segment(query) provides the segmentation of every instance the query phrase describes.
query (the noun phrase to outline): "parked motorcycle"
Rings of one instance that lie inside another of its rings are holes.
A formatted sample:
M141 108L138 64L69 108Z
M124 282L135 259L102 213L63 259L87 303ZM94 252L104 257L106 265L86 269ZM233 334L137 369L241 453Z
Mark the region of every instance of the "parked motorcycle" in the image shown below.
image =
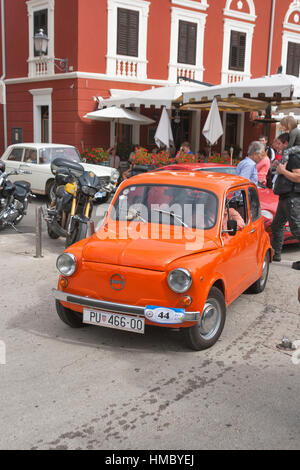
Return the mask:
M85 171L81 164L62 158L56 158L51 164L51 170L55 177L55 182L50 194L51 201L44 212L44 218L47 224L48 234L52 239L56 239L61 236L66 238L66 247L86 237L87 233L88 224L90 220L93 208L93 200L101 201L102 197L101 184L97 176L92 172Z
M12 170L8 172L5 171L5 163L0 160L0 230L8 226L14 228L17 232L16 226L23 218L27 211L28 203L31 197L34 197L31 192L31 184L25 181L17 181L13 183L8 179L10 175L29 174L32 172L24 170Z

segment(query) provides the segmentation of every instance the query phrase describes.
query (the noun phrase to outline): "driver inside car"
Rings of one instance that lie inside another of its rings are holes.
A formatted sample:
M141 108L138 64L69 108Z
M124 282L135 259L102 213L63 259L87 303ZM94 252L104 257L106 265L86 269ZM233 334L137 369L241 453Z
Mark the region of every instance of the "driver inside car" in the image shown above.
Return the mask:
M246 225L242 217L237 210L231 207L228 209L227 205L226 207L223 218L222 225L222 230L227 232L228 228L227 224L228 220L228 210L229 212L229 216L230 220L235 220L237 223L237 230L242 230L245 226Z

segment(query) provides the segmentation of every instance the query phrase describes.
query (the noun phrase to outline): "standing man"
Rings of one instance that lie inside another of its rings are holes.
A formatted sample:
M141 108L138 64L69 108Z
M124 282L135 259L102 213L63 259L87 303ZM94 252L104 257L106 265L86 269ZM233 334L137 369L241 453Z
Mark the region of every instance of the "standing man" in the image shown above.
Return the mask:
M258 183L258 176L257 172L256 165L261 159L263 154L264 148L263 143L262 145L259 141L255 141L250 144L247 157L242 160L236 167L236 174L243 177L248 179L257 185Z
M274 188L278 187L275 193L279 194L279 202L275 216L271 226L273 237L272 244L274 251L273 261L281 261L281 252L284 239L284 227L287 221L289 221L290 229L294 237L300 240L300 153L290 153L287 162L278 164L277 169L278 175L284 175L282 179L277 178ZM300 270L300 261L293 263L293 268ZM287 147L288 143L284 142L283 147ZM281 136L278 137L279 141Z
M268 140L267 136L263 135L262 134L259 138L259 142L263 144L264 145L264 149L270 160L271 161L273 161L275 158L275 153L274 149L270 146L268 144Z

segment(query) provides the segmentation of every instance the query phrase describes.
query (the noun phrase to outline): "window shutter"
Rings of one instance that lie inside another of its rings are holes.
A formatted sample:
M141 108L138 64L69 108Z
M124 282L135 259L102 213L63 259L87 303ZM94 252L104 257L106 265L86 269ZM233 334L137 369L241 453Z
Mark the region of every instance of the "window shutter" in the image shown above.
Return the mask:
M120 55L131 56L138 57L138 47L139 25L139 12L137 11L119 8L118 9L118 22L117 45L117 54Z
M246 33L243 33L235 31L231 31L230 53L229 62L229 69L234 70L240 71L244 71L245 60L246 42Z
M289 42L288 44L288 48L286 73L292 75L299 77L300 54L300 44L296 43Z
M196 52L197 30L197 24L180 20L179 23L178 48L178 63L182 63L186 64L195 65L196 63Z

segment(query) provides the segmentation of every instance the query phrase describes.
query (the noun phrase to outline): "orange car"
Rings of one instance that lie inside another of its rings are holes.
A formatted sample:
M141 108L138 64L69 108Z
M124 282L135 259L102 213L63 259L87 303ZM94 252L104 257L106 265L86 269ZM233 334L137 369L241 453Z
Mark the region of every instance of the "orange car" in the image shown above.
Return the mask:
M57 260L57 267L60 273L57 290L53 289L58 316L72 328L90 324L143 334L148 325L181 329L189 346L196 350L206 349L216 342L224 327L227 306L246 290L256 293L262 292L266 285L272 254L269 237L265 231L256 187L249 181L234 175L181 171L144 173L122 182L99 230L90 237L70 246Z

